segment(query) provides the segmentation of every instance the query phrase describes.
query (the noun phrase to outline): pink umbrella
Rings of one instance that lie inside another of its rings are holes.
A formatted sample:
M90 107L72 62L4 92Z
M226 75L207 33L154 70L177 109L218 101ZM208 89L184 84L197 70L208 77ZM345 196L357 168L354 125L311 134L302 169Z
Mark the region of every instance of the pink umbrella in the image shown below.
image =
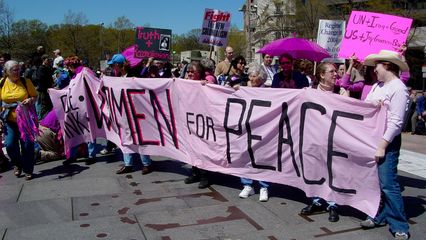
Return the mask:
M127 48L121 53L126 59L130 64L131 67L133 67L135 66L143 60L141 58L137 58L134 56L135 50L136 45L133 45Z
M294 59L306 59L314 61L320 61L325 58L330 57L330 54L323 48L317 44L306 39L302 38L297 38L285 38L276 40L269 43L256 52L267 54L274 56L278 56L284 53L290 54Z

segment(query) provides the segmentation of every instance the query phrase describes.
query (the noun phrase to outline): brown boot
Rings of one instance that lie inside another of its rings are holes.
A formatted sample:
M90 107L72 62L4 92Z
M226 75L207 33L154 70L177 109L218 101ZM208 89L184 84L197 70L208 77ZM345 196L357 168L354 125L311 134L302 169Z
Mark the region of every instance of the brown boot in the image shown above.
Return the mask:
M142 175L145 175L151 173L153 170L151 165L147 165L149 166L144 166L142 169Z
M116 171L116 174L122 174L129 173L133 172L133 167L131 166L124 166L120 168L120 169Z

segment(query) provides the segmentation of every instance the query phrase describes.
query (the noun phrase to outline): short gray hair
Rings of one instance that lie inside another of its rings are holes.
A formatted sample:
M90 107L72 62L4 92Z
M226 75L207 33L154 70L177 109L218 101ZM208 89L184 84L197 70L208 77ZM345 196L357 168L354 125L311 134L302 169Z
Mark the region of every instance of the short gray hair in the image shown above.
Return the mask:
M12 68L16 65L20 66L18 65L20 64L16 61L14 60L10 60L6 62L4 66L4 71L7 75L9 73Z
M248 75L250 76L252 73L257 75L261 81L262 80L264 82L267 80L268 76L263 67L257 64L253 64L255 65L251 65L248 70Z

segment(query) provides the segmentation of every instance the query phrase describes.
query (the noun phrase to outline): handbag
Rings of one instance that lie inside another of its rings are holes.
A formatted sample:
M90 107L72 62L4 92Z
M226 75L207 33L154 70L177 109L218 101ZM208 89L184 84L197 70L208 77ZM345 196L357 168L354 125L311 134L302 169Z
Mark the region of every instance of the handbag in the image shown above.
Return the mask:
M225 86L225 85L229 79L229 74L232 67L232 66L231 64L226 74L221 74L217 76L217 81L219 85Z

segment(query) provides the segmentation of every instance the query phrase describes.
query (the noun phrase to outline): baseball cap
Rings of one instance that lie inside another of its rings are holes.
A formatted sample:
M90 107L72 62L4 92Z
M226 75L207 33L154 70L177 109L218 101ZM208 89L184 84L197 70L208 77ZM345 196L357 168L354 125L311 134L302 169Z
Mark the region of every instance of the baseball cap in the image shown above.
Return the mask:
M114 55L113 55L112 59L109 61L108 62L109 65L114 64L123 64L125 61L125 57L121 54L116 54Z

